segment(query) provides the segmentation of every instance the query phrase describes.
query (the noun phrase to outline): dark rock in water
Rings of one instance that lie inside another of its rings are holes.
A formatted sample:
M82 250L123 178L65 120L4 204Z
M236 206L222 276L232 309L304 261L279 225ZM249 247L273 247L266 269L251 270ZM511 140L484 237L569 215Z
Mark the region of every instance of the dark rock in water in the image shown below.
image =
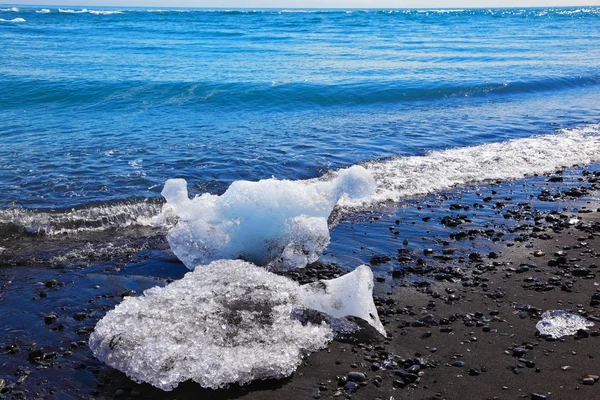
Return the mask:
M596 381L592 378L584 378L582 383L585 385L594 385Z
M45 286L49 288L51 288L56 287L58 283L57 280L53 279L54 280L50 280L46 282L45 281Z
M370 264L373 265L384 264L389 262L393 260L392 259L390 256L386 255L374 255L370 260Z
M440 221L442 225L446 226L451 228L456 227L464 223L465 222L463 219L459 218L458 217L454 218L450 216L445 216Z
M47 292L43 291L40 291L38 295L41 298L47 298L48 296Z
M20 350L18 346L19 345L14 344L12 345L5 346L5 349L8 355L12 355L18 353Z
M44 321L46 325L49 325L55 323L58 318L57 314L53 313L50 313L44 317Z
M0 378L0 391L1 393L4 388L5 386L5 380Z
M471 368L468 372L470 376L477 376L481 373L475 369Z
M532 393L530 399L533 400L545 400L548 398L544 395L535 393Z
M43 360L44 356L44 350L42 349L37 349L30 352L29 351L28 358L31 363L37 363Z
M126 290L118 294L123 298L129 296L134 296L138 293L134 290Z
M355 382L363 382L367 380L367 378L365 374L361 372L356 371L352 371L348 373L347 376L348 381Z
M452 363L452 366L457 367L464 367L465 363L466 362L460 361L454 361L456 362Z
M78 321L82 321L87 318L87 314L84 312L79 312L75 314L73 318Z

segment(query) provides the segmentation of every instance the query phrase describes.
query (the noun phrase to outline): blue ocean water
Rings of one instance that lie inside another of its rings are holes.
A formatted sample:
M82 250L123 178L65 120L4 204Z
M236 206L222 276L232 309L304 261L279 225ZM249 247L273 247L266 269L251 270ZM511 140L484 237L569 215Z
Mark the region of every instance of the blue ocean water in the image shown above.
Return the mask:
M307 179L358 163L376 163L463 148L475 149L467 157L477 156L478 146L541 135L558 135L565 130L585 133L575 145L565 142L564 147L585 146L585 139L598 143L600 106L600 8L417 10L177 10L93 8L17 7L0 5L0 212L3 222L23 219L26 212L92 208L159 198L165 180L177 177L188 179L192 193L222 193L234 180L285 179ZM535 165L554 162L568 164L570 155L558 161L553 153ZM449 172L437 167L425 173L447 179ZM473 181L472 169L449 183ZM555 142L535 142L541 153ZM482 179L504 177L491 172L482 171ZM591 154L583 161L598 161ZM154 213L145 206L139 213ZM385 171L378 180L386 183ZM516 177L507 169L505 177Z

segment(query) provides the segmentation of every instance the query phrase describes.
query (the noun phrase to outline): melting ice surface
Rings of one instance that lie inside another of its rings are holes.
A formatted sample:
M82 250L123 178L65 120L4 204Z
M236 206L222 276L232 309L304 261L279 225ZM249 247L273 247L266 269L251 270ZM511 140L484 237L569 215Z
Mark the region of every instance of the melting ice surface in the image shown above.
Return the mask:
M234 382L244 384L254 380L285 377L293 373L306 353L324 348L333 337L332 328L323 322L302 322L295 317L297 310L311 307L334 316L367 316L366 320L385 336L372 299L373 276L369 267L363 266L339 278L302 286L293 281L241 260L222 260L197 268L182 279L166 286L147 289L141 297L128 297L98 323L90 338L90 346L95 356L109 365L122 371L137 382L146 382L164 390L171 390L181 382L191 379L204 387L219 388Z
M257 182L235 181L222 196L206 194L189 199L186 180L180 179L169 179L161 193L166 198L165 214L173 213L179 220L167 237L172 250L189 269L220 259L244 259L259 265L268 265L283 269L300 268L317 259L330 240L327 220L335 205L343 198L358 199L372 194L376 188L375 180L367 170L360 166L354 166L345 170L340 170L335 178L327 181L295 181L270 179Z
M586 330L595 324L578 315L568 313L561 310L548 310L542 314L542 318L536 325L536 329L543 335L548 335L556 339L564 336L576 334L578 330L582 329Z

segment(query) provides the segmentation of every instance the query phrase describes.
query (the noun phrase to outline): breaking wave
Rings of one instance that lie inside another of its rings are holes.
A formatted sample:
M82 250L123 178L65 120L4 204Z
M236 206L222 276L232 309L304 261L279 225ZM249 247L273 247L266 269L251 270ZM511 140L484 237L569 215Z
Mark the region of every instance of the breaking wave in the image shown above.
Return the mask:
M352 209L362 209L380 203L399 200L403 198L435 192L451 188L455 186L497 180L517 179L536 174L549 173L559 168L587 164L600 161L600 123L573 129L565 129L553 134L542 135L502 142L430 152L422 156L401 157L388 160L367 162L362 165L372 173L378 184L378 189L374 195L358 201L343 201L342 205Z
M548 173L560 168L600 162L600 123L577 128L560 130L556 133L475 146L433 151L421 156L411 156L365 162L361 164L372 174L378 185L374 194L359 200L341 199L338 210L345 214L363 211L410 197L446 190L456 186L499 180L517 179L536 174ZM86 232L98 232L113 229L124 229L132 227L169 225L173 222L162 217L163 201L155 199L94 206L63 211L45 211L25 209L0 209L0 232L43 235L76 234ZM338 175L336 170L323 177L314 180L332 180Z
M26 22L26 20L22 18L16 18L9 20L0 18L0 22L7 22L18 23L22 23Z
M48 235L75 234L85 232L97 232L112 229L122 229L135 226L152 226L156 217L161 212L162 203L158 201L132 201L120 203L95 206L64 211L44 211L24 209L8 209L0 210L0 233L22 233L34 235Z

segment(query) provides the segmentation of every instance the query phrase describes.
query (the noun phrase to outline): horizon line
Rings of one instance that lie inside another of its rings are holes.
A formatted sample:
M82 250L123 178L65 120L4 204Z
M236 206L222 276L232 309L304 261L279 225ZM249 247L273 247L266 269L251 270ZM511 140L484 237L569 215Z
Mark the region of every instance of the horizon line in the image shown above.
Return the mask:
M335 6L331 7L235 7L237 6L205 7L175 6L145 6L141 5L135 6L131 5L111 6L95 4L82 5L70 4L29 4L7 3L0 3L0 6L27 7L78 7L82 8L91 7L114 8L123 8L176 9L205 10L303 10L460 10L493 9L518 9L557 8L600 7L600 3L592 5L547 5L525 6L497 6L485 7L481 6L459 7L460 6L452 7L339 7Z

